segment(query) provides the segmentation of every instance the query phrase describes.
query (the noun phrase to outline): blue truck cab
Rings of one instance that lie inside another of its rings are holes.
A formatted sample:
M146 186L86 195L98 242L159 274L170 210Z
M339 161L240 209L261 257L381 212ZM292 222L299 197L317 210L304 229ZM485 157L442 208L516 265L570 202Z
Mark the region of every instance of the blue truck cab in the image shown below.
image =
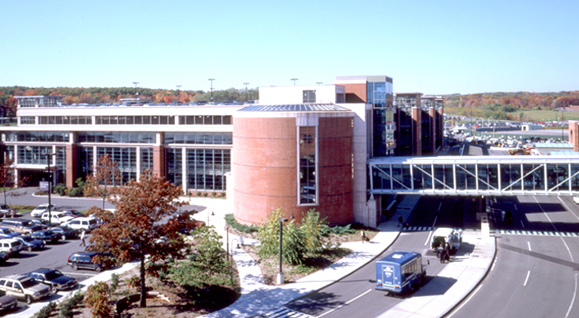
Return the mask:
M398 294L414 290L421 286L424 281L426 274L426 266L422 265L422 254L409 251L397 251L377 261L376 262L376 289Z

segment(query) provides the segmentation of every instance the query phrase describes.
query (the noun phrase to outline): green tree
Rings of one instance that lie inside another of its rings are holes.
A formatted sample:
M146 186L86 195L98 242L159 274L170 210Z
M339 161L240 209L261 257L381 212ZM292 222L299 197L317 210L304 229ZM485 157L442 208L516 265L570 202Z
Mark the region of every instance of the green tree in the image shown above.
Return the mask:
M112 308L108 304L110 293L109 287L106 282L97 282L89 286L87 290L86 303L91 308L91 312L93 315L93 317L104 318L108 318L113 316Z

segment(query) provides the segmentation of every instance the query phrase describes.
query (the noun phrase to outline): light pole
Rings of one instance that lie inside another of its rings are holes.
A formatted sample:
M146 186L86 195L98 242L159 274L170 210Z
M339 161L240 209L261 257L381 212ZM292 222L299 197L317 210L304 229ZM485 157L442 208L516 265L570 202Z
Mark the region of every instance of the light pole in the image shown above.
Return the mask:
M297 82L298 78L291 78L291 79L294 83L294 87L296 84L296 80Z
M56 153L51 153L45 152L41 154L45 156L46 156L47 160L48 182L48 208L47 206L48 212L48 224L49 228L52 227L51 220L51 199L52 183L52 179L53 179L50 167L50 161L51 157L56 155Z
M211 79L207 79L211 82L211 103L213 103L213 82L215 79L213 78L209 78Z
M288 220L287 218L281 217L280 216L279 225L280 236L279 245L279 272L277 276L277 284L279 285L284 283L284 276L282 268L282 255L283 249L282 245L283 241L283 222L287 222ZM293 212L290 218L290 219L294 219Z
M137 84L138 86L139 82L133 82L134 86L135 84L135 89L137 97L138 97L139 93L138 95L137 88Z
M247 87L249 83L247 82L242 84L246 85L245 86L246 96L246 103L249 99L248 98L248 87Z
M183 86L181 85L176 85L177 89L177 102L179 102L180 88L181 87Z

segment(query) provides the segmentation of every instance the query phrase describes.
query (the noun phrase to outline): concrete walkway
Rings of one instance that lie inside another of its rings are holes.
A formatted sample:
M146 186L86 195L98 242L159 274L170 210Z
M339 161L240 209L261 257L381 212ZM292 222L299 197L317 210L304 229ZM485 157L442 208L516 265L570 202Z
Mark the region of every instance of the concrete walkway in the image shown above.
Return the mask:
M397 238L401 230L398 226L397 215L402 215L405 221L419 199L415 196L408 196L398 203L397 211L390 221L381 223L379 227L380 231L369 243L351 242L342 245L354 251L331 266L295 282L279 286L270 286L265 284L259 268L253 259L241 249L231 249L240 239L229 236L230 247L240 275L242 295L234 304L217 312L206 315L203 317L247 317L272 312L295 299L321 289L342 278L368 263L388 248ZM496 248L494 237L481 237L480 232L466 231L463 235L463 245L453 260L434 278L425 286L399 305L384 313L381 317L440 317L449 312L469 294L485 277L494 259ZM207 202L208 209L195 216L200 220L209 216L210 225L215 225L218 233L226 239L224 215L227 213L212 204L216 202ZM201 205L205 204L196 200L194 204ZM203 214L213 212L214 216Z

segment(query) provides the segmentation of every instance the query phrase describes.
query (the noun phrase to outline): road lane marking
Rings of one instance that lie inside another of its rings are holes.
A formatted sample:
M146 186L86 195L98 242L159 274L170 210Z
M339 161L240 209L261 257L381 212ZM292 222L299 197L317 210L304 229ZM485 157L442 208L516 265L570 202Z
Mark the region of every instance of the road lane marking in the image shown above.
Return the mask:
M492 272L496 264L498 256L497 256L493 262L492 267L491 265L491 270Z
M528 272L523 286L526 286L530 275L530 269Z
M365 295L371 291L373 290L371 289L368 290L362 294L356 297L341 305L336 308L333 309L329 311L318 316L316 317L318 318L330 313L341 308L342 307L349 304L350 303Z
M431 235L433 234L432 231L430 231L428 236L424 244L425 246L428 245L428 244L430 240ZM434 229L437 219L437 216L436 216L432 226L432 229ZM442 202L441 203L442 205Z
M528 248L530 252L531 250L531 246L529 241L527 241L528 245Z
M477 289L470 295L466 301L465 301L454 311L448 316L447 317L449 318L455 313L459 311L465 304L469 302L474 295L478 292L483 285L481 285L483 284L479 285Z
M568 211L579 220L579 216L578 216L574 213L573 212L560 197L556 197L559 199L566 209Z
M514 206L515 210L518 210L517 205L515 203Z
M570 313L573 306L573 304L575 300L577 291L577 272L575 275L575 288L571 302L568 310L566 314L565 318L568 318Z
M442 205L442 202L440 202L438 209L437 213L438 211L439 213Z
M520 221L523 228L525 227L523 222L521 219Z

